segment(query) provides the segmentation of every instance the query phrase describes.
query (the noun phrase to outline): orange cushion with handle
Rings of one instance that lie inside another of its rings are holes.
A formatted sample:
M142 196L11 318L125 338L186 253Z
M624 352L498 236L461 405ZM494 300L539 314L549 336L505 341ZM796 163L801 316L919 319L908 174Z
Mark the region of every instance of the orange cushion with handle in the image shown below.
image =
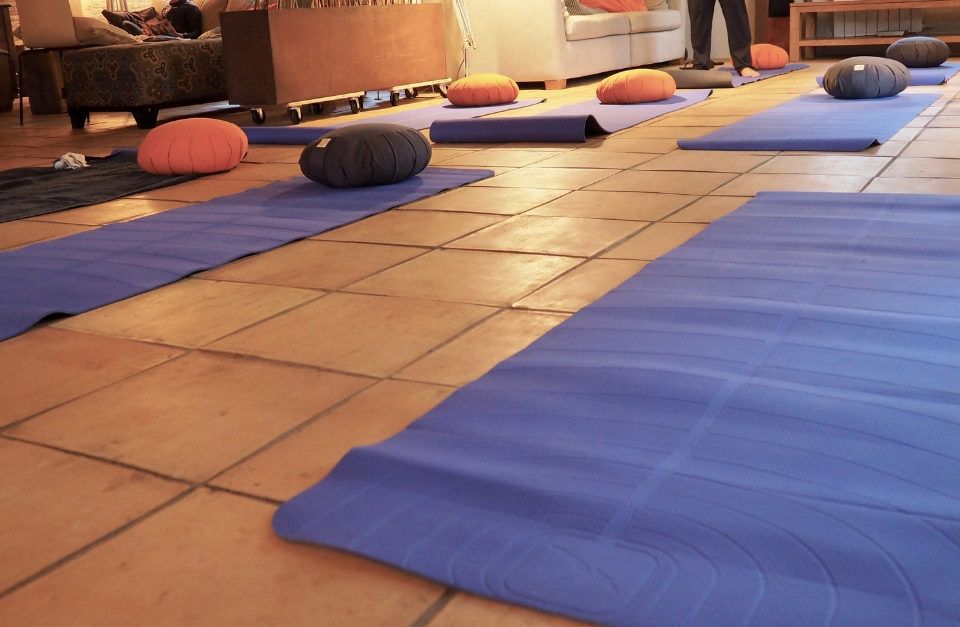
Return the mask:
M150 173L164 175L205 174L229 170L237 166L246 154L248 146L247 136L238 126L224 121L206 118L189 118L166 123L149 131L139 147L137 158L139 166Z
M647 11L646 0L580 0L581 5L592 8L601 9L608 12L622 12L643 11Z
M447 97L451 104L458 106L483 106L512 103L519 94L519 87L514 80L506 76L498 74L475 74L457 80L450 84L447 91Z
M752 61L752 67L757 70L768 69L779 69L784 67L789 61L789 56L786 50L773 44L762 43L752 45L750 50Z
M633 69L617 73L605 79L597 86L596 94L601 103L610 104L625 104L665 100L674 94L676 89L676 83L672 76L660 70L644 69Z

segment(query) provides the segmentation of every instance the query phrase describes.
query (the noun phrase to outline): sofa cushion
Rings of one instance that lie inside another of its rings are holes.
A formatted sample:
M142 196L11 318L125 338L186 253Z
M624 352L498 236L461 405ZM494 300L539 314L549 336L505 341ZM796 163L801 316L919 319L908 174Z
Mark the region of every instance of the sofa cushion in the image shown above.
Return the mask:
M630 34L630 25L629 14L608 13L594 15L572 16L565 19L566 40L570 41L594 39L607 36Z
M511 103L519 96L519 87L514 80L506 76L498 74L476 74L464 77L455 81L448 86L447 97L451 104L458 106L484 106Z
M340 188L371 186L396 183L416 175L424 169L430 161L432 150L430 143L419 131L401 125L381 123L368 123L340 128L327 133L311 143L302 152L299 162L302 173L310 179L328 186Z
M629 18L630 24L630 33L656 32L674 30L683 26L683 16L680 11L669 9L664 10L654 10L638 12L633 12L624 14Z
M608 12L647 11L645 0L581 0L581 3L585 6L593 8L598 8Z
M676 90L676 83L672 76L662 71L650 69L633 69L620 72L605 79L598 84L596 94L601 103L610 104L627 104L665 100L674 94Z
M880 98L896 95L905 89L910 79L910 73L906 66L895 60L878 57L861 56L848 58L831 65L823 75L823 89L832 96L843 99Z
M763 69L779 69L784 67L789 61L789 56L786 50L776 45L765 43L751 45L750 51L753 68L758 70Z
M228 0L194 0L194 2L200 8L202 17L202 31L207 32L220 26L220 13L226 11Z
M73 17L76 39L81 43L87 45L105 45L138 43L139 39L122 29L109 23L102 19L91 17Z
M248 142L246 134L237 126L228 122L211 118L188 118L169 122L149 131L138 149L137 160L141 168L154 174L165 175L205 174L230 170L238 165L247 152Z
M950 47L943 41L934 37L918 36L914 36L901 39L889 45L886 51L886 57L900 62L909 67L935 67L940 65L950 57L951 53Z

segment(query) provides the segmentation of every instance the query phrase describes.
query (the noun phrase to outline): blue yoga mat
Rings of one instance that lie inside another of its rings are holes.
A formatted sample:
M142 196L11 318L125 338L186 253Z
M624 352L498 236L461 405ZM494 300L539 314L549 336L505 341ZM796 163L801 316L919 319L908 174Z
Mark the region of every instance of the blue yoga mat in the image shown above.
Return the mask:
M910 75L909 86L933 86L943 84L950 80L960 69L960 64L951 62L946 62L939 66L927 68L908 68ZM817 84L822 87L823 83L823 76L817 76L816 79Z
M351 450L327 478L278 508L273 523L280 537L350 550L484 596L610 625L860 625L960 625L960 246L960 196L766 192L657 261L383 443Z
M677 92L668 99L656 102L629 104L602 104L596 99L564 106L533 116L453 120L437 120L430 127L430 139L436 143L455 142L474 142L489 143L512 142L584 142L590 136L612 133L702 101L711 94L711 88Z
M731 74L732 87L738 87L742 85L759 81L809 67L809 64L797 63L789 63L782 68L758 70L759 76L755 77L746 77L739 75L733 67L723 67L717 68L717 71L723 71Z
M301 177L122 223L115 224L0 254L0 340L19 334L50 314L76 314L126 298L253 253L262 252L440 192L492 176L493 171L427 167L420 175L392 185L350 189L331 189Z
M396 124L416 129L426 129L436 120L452 120L473 118L509 110L526 107L541 103L545 99L525 99L506 104L474 107L453 106L446 99L443 104L427 107L407 109L380 116L356 119L341 123L322 126L265 127L263 126L241 127L251 144L275 144L306 145L332 130L357 124L384 123Z
M810 94L801 96L695 139L680 139L677 146L686 149L721 150L773 150L860 151L887 140L938 98L937 94L915 93L902 93L889 98L875 99L837 99L825 94Z

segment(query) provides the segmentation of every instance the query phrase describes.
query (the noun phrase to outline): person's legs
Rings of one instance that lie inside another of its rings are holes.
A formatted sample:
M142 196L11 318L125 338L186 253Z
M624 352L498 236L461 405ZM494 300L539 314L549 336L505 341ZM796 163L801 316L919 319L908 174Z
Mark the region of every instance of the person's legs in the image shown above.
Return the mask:
M750 53L751 37L748 12L746 7L745 0L719 0L726 26L731 57L735 69L742 75L754 75L749 72L745 73L746 68L752 69L752 61Z
M712 39L712 24L716 0L688 0L688 10L690 21L692 47L693 51L692 61L694 69L710 69L715 65L712 61L710 56Z

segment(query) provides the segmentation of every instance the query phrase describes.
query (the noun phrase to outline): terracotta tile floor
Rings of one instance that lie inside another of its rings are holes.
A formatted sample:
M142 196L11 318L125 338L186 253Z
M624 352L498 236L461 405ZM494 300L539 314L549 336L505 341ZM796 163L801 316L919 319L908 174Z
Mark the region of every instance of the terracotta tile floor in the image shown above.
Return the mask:
M260 255L256 255L89 313L48 323L0 344L0 625L273 625L562 626L575 622L478 598L346 553L284 542L271 533L270 518L277 505L321 479L351 447L377 442L397 432L448 396L662 255L763 190L960 193L960 79L933 89L943 97L893 139L859 154L679 151L675 144L816 89L814 79L829 63L819 60L809 69L738 89L717 91L703 103L613 135L578 144L438 145L434 165L493 168L499 175ZM121 200L0 225L0 249L6 250L174 208L297 174L298 146L252 146L245 161L233 171ZM87 131L72 131L65 115L30 115L20 128L17 109L0 115L0 169L47 163L66 151L105 156L114 147L135 147L143 137L128 114L94 113ZM554 93L525 88L523 97L548 97L541 109L589 98L597 77ZM250 123L249 113L218 106L212 113L243 126ZM392 109L371 94L363 116L375 117ZM212 109L208 106L161 112L161 120ZM350 113L344 104L323 118L307 115L306 124ZM433 95L400 106L425 106Z

